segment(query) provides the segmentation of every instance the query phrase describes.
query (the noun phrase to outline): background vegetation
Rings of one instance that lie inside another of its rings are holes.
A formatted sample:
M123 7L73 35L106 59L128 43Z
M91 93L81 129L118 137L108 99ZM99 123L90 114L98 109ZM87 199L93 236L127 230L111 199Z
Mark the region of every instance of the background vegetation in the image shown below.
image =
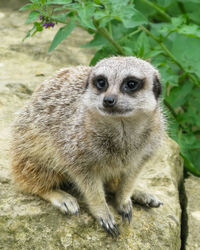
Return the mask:
M75 1L65 0L32 0L20 10L30 10L26 23L33 23L32 29L27 32L26 38L32 36L46 28L52 28L58 23L62 23L63 25L56 34L49 48L49 52L56 48L72 31L78 25L93 35L93 39L82 47L96 47L96 53L91 61L91 66L101 59L113 55L136 56L149 61L158 68L161 73L163 85L163 99L166 110L170 120L169 125L170 135L180 146L181 155L184 159L186 169L196 175L200 176L200 26L200 0L156 0L152 1L146 0L79 0Z

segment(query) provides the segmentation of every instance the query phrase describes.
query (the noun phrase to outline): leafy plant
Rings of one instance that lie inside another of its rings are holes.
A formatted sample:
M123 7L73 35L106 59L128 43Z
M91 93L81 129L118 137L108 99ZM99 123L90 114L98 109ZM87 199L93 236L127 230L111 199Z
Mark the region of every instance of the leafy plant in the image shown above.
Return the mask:
M164 88L163 94L164 104L170 118L170 134L173 139L177 141L180 146L181 154L185 162L185 169L200 177L200 69L200 17L199 13L200 5L200 1L196 0L156 0L152 1L146 0L79 0L74 1L66 0L32 0L20 10L29 10L30 12L26 23L33 23L32 29L28 31L26 37L32 36L46 28L50 28L58 23L62 23L63 25L56 34L50 46L49 51L55 49L72 31L77 26L81 27L93 35L93 39L81 47L96 47L96 53L91 61L91 65L95 64L98 60L112 55L137 56L150 61L154 65L158 68L162 76Z

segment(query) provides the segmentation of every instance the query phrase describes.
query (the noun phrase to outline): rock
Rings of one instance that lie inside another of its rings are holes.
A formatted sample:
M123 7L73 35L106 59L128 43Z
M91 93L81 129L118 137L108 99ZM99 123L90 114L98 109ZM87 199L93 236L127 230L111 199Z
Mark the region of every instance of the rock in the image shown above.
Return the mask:
M200 248L200 236L199 238L200 232L200 179L194 176L189 176L189 178L185 179L185 188L187 199L187 206L186 210L188 222L187 220L187 228L188 226L187 233L188 233L186 241L186 250L199 250Z
M9 168L9 127L13 119L15 111L23 105L37 85L58 68L68 65L86 64L88 65L93 53L92 51L78 48L79 43L84 43L90 39L88 34L78 29L51 54L47 54L49 44L58 27L53 31L48 30L22 43L21 41L29 27L23 26L26 14L16 12L1 8L1 12L5 14L1 24L1 30L2 34L0 48L0 131L0 245L2 249L50 249L93 249L153 249L179 250L181 245L180 233L181 225L181 207L180 209L178 187L182 179L182 169L183 163L179 156L179 150L177 144L168 138L164 145L144 169L138 180L138 185L141 189L157 195L165 205L156 209L145 208L135 204L133 210L133 219L130 225L128 223L122 224L121 217L114 211L112 196L109 200L109 204L114 214L121 233L120 238L114 239L107 235L88 212L82 202L80 216L66 216L38 197L20 193L12 183Z
M0 3L0 8L8 8L12 6L13 11L14 10L17 10L27 3L29 1L27 0L1 0Z
M179 203L179 197L178 188L182 174L182 162L179 157L177 145L169 138L153 159L145 168L138 181L140 188L156 195L165 203L162 207L155 209L144 208L135 204L133 210L133 219L130 225L126 224L122 224L120 216L115 213L115 217L120 228L121 234L118 239L113 239L105 233L84 207L84 205L81 206L81 211L79 216L66 216L62 214L46 202L37 197L23 194L17 191L10 180L9 171L9 159L7 138L9 134L10 117L14 114L7 108L6 112L11 112L9 116L9 121L5 121L3 128L0 133L3 145L0 156L1 167L0 176L0 229L1 233L0 244L4 249L21 249L22 245L26 249L157 249L167 249L176 250L180 249L181 241L180 236L181 220L180 222L181 211ZM109 203L113 212L112 199Z

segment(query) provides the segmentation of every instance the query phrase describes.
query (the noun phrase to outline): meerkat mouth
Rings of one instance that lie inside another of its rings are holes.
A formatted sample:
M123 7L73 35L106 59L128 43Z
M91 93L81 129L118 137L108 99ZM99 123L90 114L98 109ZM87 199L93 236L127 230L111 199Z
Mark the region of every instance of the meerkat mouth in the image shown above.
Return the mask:
M110 108L99 108L99 110L105 114L110 115L126 115L131 112L132 112L132 109L127 109L123 110L125 109Z

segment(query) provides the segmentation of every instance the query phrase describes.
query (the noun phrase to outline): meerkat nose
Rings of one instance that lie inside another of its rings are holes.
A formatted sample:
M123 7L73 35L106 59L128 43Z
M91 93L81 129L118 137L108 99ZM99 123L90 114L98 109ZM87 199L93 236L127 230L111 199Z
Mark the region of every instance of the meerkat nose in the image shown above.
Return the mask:
M112 107L116 104L117 100L117 96L115 95L111 95L109 96L105 96L103 100L103 106L107 108L108 107Z

